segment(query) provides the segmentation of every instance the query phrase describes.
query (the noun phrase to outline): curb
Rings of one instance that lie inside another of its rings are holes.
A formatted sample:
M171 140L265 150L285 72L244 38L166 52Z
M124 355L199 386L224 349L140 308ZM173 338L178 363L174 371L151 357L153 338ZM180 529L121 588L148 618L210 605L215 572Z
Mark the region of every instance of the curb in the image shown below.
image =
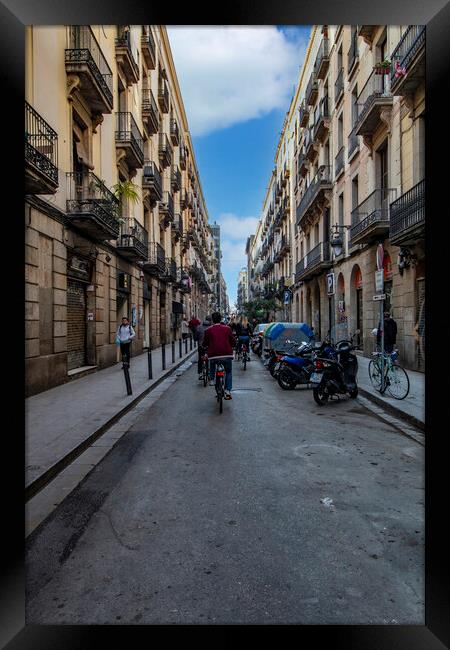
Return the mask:
M358 386L358 390L360 394L364 397L368 399L381 408L392 415L416 427L425 433L425 423L422 421L411 415L406 413L402 410L386 402L380 397L378 397Z
M166 371L148 387L146 388L129 403L116 413L106 422L90 435L81 443L75 447L66 455L45 471L25 488L25 504L43 489L59 474L94 443L99 438L114 424L165 379L169 376L198 351L195 346L192 351L190 351L170 368Z

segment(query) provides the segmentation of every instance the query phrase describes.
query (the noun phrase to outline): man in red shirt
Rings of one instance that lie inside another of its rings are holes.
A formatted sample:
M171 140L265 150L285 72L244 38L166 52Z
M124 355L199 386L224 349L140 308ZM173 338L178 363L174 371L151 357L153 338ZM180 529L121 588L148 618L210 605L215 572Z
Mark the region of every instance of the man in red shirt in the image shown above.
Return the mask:
M231 328L220 323L222 318L220 312L214 312L212 316L213 325L204 331L203 347L207 349L210 368L210 385L214 385L215 371L215 367L219 359L225 369L225 399L232 399L231 393L232 385L232 368L233 350L236 340Z

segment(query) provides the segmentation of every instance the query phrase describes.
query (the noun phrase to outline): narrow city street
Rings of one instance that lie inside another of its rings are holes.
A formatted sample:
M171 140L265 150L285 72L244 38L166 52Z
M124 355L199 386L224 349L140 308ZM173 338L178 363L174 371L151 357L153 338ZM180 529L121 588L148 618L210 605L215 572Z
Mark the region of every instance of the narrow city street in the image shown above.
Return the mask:
M27 583L26 616L28 624L296 623L301 624L424 624L424 447L383 421L356 400L344 399L319 408L309 390L282 391L254 354L244 373L241 363L233 362L233 397L220 416L213 389L198 382L195 363L156 400L91 473L27 540Z

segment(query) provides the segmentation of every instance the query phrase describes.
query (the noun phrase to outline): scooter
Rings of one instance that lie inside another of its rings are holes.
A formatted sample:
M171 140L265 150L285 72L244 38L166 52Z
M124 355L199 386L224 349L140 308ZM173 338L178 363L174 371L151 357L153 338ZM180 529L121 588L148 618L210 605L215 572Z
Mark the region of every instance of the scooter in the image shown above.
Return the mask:
M252 351L260 357L261 357L262 353L262 349L263 337L260 335L256 335L252 337L251 346Z
M323 355L318 354L314 362L316 367L310 377L310 382L314 385L313 392L314 399L318 405L323 405L331 398L347 394L352 398L356 398L358 394L358 390L356 378L358 369L358 363L356 355L352 354L353 350L357 349L357 346L342 343L336 350L334 355L327 354Z
M288 354L282 357L279 370L277 376L278 383L281 388L285 390L293 390L297 384L309 384L311 374L315 368L313 357L314 353L313 346L307 343L302 343L293 354Z

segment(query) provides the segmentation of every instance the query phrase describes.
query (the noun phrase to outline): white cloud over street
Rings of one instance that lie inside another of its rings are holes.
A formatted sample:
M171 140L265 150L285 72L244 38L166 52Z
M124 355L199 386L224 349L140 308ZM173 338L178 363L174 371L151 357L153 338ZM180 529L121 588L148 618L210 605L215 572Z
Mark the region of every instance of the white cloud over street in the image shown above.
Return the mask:
M254 118L261 117L274 109L287 109L300 66L307 44L307 39L303 36L296 40L288 37L274 26L249 27L201 26L173 26L167 28L191 132L195 136L206 135L214 131Z

